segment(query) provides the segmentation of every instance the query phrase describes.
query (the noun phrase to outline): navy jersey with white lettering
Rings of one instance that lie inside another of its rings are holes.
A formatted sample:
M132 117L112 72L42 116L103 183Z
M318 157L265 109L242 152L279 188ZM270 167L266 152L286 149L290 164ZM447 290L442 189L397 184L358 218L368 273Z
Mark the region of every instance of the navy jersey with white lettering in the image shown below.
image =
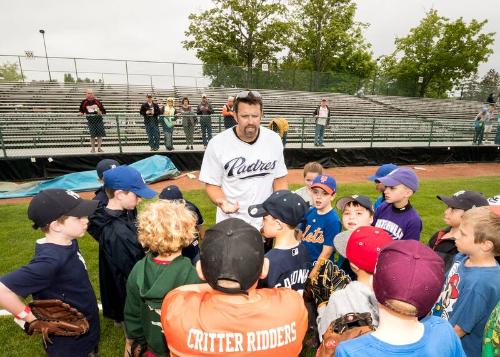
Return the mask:
M272 248L265 256L270 260L269 272L266 278L259 281L258 288L286 287L297 291L302 291L310 269L312 264L307 248L300 242L297 246L289 249Z
M31 294L34 299L59 299L77 309L84 314L90 325L88 333L75 337L50 335L51 343L47 343L47 352L49 356L57 356L86 357L97 346L99 339L99 318L96 298L90 282L84 260L79 251L78 243L74 240L68 245L59 245L45 242L45 238L37 241L34 256L30 263L0 278L1 282L19 296L25 297Z
M422 227L422 221L416 210L412 207L410 203L401 209L396 208L390 203L385 202L375 211L374 218L374 226L381 228L388 232L394 240L419 240Z

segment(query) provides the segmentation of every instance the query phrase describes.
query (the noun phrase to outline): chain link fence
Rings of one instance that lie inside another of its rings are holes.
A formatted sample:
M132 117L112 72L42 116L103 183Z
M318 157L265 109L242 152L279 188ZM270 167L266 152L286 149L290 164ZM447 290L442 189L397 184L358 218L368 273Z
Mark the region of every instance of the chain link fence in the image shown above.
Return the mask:
M0 157L26 157L60 155L78 155L90 153L91 132L94 136L102 134L102 150L107 153L131 153L155 151L166 152L173 150L195 150L202 151L211 138L226 129L223 116L215 115L202 117L190 113L172 118L164 117L150 118L122 113L103 115L102 120L105 132L94 131L91 124L95 118L71 114L37 114L5 113L0 115ZM472 120L429 119L413 117L346 117L334 115L330 121L330 125L324 128L322 144L327 147L358 146L447 145L465 144L472 145L474 129ZM286 147L301 148L314 148L318 141L318 130L313 117L286 117L288 126L284 140ZM486 140L500 140L496 125ZM265 117L262 121L263 126L270 127L269 123L277 117Z

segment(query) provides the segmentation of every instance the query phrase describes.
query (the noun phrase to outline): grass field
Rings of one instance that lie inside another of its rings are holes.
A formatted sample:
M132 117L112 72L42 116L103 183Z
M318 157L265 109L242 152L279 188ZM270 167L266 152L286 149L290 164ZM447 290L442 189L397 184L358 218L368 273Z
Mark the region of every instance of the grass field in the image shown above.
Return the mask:
M412 199L412 205L416 208L423 220L423 231L420 239L426 243L432 234L443 225L442 217L445 205L435 198L436 194L448 195L463 189L478 190L488 197L500 193L500 176L483 178L432 180L421 181L421 188ZM35 240L41 237L41 233L32 229L26 214L28 203L15 205L0 205L0 276L15 269L29 261L33 253ZM4 343L0 356L44 356L39 337L28 338L13 322L11 318L0 318L0 338ZM108 319L102 319L101 324L101 333L100 356L123 356L123 331L114 327ZM86 260L90 277L99 300L98 271L98 244L86 234L79 242L82 254ZM199 207L205 218L206 228L214 224L215 216L214 206L210 203L204 191L200 190L185 192L185 198L193 202ZM361 184L343 184L338 187L338 197L351 194L364 194L376 199L376 193L371 183ZM296 184L291 189L299 188Z

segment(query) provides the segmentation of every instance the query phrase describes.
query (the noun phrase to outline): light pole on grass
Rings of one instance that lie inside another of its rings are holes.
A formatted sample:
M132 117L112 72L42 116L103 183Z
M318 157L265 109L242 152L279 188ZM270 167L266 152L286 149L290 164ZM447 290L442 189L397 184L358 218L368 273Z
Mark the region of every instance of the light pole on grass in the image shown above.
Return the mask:
M45 30L41 29L38 31L42 34L44 47L45 51L46 60L48 71L49 77L49 81L52 81L48 58L46 45L45 38Z

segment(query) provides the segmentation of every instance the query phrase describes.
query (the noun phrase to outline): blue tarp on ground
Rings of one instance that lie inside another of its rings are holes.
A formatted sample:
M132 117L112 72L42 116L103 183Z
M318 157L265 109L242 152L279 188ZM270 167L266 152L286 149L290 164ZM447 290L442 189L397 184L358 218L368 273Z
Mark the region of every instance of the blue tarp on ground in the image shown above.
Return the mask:
M0 199L5 198L13 198L34 196L39 192L46 189L52 188L69 189L75 191L87 191L96 189L102 185L98 180L96 170L91 170L64 175L53 179L30 184L23 184L18 189L10 190L6 192L0 192ZM140 172L147 183L155 182L167 179L178 175L179 171L168 157L159 155L155 155L129 165L135 168Z

